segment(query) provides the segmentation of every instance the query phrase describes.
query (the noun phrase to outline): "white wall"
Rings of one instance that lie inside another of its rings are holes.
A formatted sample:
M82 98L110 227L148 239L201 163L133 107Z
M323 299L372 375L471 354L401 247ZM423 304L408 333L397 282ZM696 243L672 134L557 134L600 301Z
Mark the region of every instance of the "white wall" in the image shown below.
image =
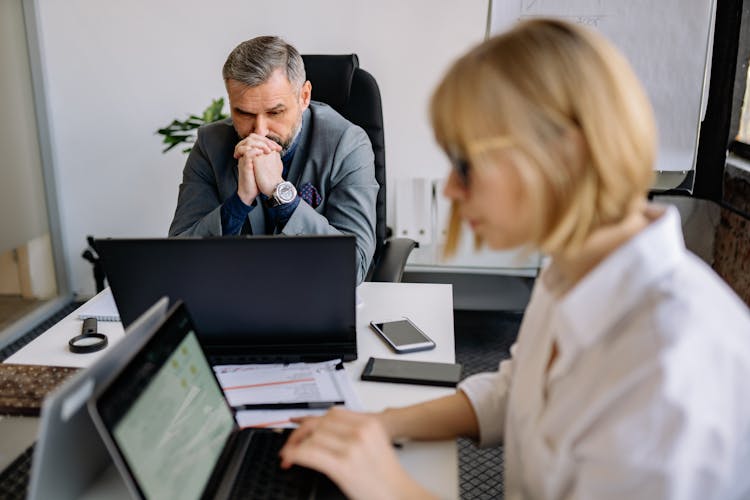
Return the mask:
M50 237L48 233L29 241L18 253L18 263L21 293L25 298L52 299L58 292L52 255L52 250Z
M272 2L230 0L213 2L186 0L103 2L95 0L36 0L55 168L63 237L74 292L91 296L94 286L90 265L80 258L88 234L99 236L165 236L173 213L185 156L175 151L162 156L160 138L153 131L175 118L202 111L211 99L225 94L219 71L228 53L238 42L262 34L279 34L295 45L303 53L359 53L361 66L371 72L379 82L383 98L389 183L400 177L433 177L447 171L447 163L432 140L426 110L430 93L451 60L484 37L487 1L409 0L318 0L310 1L276 0Z
M36 125L29 64L26 43L21 0L0 1L0 67L2 71L0 78L0 153L0 253L24 246L29 241L46 234L48 230L44 190Z

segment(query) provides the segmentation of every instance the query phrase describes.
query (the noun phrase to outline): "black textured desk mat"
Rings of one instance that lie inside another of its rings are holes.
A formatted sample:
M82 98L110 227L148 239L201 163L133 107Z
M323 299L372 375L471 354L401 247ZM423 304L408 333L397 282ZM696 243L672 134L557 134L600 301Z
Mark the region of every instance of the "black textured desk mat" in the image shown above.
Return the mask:
M4 500L21 500L26 499L30 475L34 445L31 445L0 473L0 497Z

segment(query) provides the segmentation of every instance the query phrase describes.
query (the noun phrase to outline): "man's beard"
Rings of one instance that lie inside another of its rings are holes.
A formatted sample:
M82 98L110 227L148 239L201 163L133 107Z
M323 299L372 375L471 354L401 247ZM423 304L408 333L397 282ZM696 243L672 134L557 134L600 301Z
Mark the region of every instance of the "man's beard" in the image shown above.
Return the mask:
M302 114L300 114L299 118L288 137L284 141L279 137L275 135L270 134L265 137L279 144L282 148L279 156L284 157L289 150L292 145L299 134L301 130L302 122Z

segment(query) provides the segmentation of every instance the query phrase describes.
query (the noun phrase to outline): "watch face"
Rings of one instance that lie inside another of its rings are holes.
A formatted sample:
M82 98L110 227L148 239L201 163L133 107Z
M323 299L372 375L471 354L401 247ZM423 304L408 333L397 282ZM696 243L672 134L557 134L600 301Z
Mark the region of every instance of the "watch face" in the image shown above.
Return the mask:
M278 186L277 191L277 197L281 203L288 203L294 200L296 196L296 190L291 182L283 182Z

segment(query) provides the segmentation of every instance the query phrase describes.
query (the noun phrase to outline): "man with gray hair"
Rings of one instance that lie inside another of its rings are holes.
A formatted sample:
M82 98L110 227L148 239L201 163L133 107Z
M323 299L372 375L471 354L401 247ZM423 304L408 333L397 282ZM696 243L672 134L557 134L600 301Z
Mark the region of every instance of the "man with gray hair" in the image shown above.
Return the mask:
M169 232L169 236L213 236L247 234L321 235L332 234L350 234L356 237L358 282L362 281L367 273L375 248L376 198L379 186L375 178L373 149L365 132L348 121L327 105L311 101L312 84L306 80L303 61L296 49L278 37L262 36L241 43L229 55L223 68L223 76L229 100L231 118L203 126L198 131L197 139L185 165L175 213Z

